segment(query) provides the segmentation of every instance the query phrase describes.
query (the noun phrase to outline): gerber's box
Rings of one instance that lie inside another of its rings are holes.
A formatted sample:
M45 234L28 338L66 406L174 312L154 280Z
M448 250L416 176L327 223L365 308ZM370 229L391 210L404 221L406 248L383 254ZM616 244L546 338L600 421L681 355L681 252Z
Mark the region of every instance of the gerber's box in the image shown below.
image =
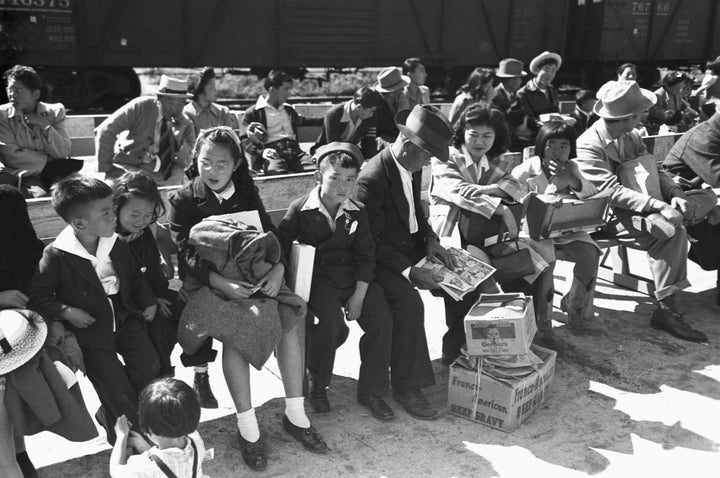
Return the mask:
M448 392L448 408L450 413L509 433L516 429L522 422L528 418L546 401L553 375L557 353L554 351L533 345L531 350L544 361L539 368L526 377L515 379L499 379L483 373L478 377L477 370L469 370L455 363L450 366Z
M484 356L489 355L521 355L526 354L537 330L535 320L535 315L532 298L521 293L509 293L507 294L482 294L478 300L465 317L464 322L468 355Z

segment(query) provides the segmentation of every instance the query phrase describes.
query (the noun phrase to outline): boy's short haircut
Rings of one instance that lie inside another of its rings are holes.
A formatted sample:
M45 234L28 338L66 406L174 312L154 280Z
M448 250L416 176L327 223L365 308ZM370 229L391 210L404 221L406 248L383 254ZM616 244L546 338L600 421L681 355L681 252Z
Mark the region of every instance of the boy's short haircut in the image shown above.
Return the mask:
M61 217L68 223L80 214L79 210L93 201L105 199L113 194L112 188L99 179L81 175L73 175L62 180L55 184L52 191L51 203L57 214Z
M350 168L354 169L358 172L360 171L361 165L356 158L342 151L334 151L322 157L318 164L318 170L323 174L329 167L337 165L343 168Z
M196 430L200 419L200 406L196 394L193 389L184 382L173 378L160 378L149 384L140 394L138 414L140 428L146 432L162 437L177 438L190 434Z
M286 73L280 70L272 70L267 76L264 81L264 86L267 91L269 91L270 87L280 87L286 83L293 83L293 78Z
M678 124L683 120L683 116L681 110L668 110L664 112L664 119L663 123L669 126L674 126Z
M575 101L576 105L580 106L585 101L589 100L598 101L594 92L590 90L580 89L576 94Z
M368 87L361 87L354 93L353 98L354 103L362 108L367 109L374 107L376 108L381 106L384 101L382 96L379 92L372 88Z
M424 66L424 62L420 58L414 57L406 59L403 63L403 74L408 75L406 74L414 72L416 68L420 65Z

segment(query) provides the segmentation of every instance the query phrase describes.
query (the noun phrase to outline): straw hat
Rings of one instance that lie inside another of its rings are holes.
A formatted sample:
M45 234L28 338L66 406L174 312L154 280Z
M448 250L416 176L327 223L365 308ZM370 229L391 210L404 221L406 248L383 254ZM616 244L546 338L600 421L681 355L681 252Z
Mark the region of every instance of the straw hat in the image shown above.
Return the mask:
M539 64L546 60L553 60L557 62L557 66L559 69L562 63L562 59L560 55L556 53L545 51L539 55L534 58L531 62L529 68L532 74L537 74L539 70Z
M609 82L601 88L599 101L594 105L594 111L599 117L607 119L620 119L628 117L648 109L656 103L657 97L651 91L640 88L637 82L633 81L616 81Z
M335 141L318 148L315 154L316 163L318 166L323 158L333 152L342 152L354 158L360 166L364 161L364 157L361 150L355 144L344 142Z
M430 105L416 105L411 111L405 110L398 113L395 120L400 132L413 143L442 161L448 161L448 146L453 135L452 129L448 120L438 108Z
M43 346L47 335L47 326L40 315L29 310L6 309L0 311L0 376L15 370L30 360Z
M188 92L188 84L186 80L177 79L162 75L160 81L157 93L158 96L162 96L174 98L183 98L185 99L193 97Z
M527 72L523 71L524 65L521 61L511 58L507 58L500 61L499 66L495 71L495 75L499 78L512 78L519 77L527 75Z
M389 93L401 89L410 84L410 79L407 75L402 75L400 67L389 67L382 70L377 77L378 81L374 89L379 92Z

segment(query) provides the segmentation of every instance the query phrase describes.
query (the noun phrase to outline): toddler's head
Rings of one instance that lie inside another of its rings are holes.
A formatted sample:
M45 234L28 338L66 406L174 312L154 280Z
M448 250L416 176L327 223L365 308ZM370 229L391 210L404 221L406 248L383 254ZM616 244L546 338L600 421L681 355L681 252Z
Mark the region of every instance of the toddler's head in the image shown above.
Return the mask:
M165 207L160 194L153 179L139 172L129 172L120 177L113 187L114 197L117 219L117 233L134 234L141 231L154 222L165 213Z
M139 399L139 421L140 428L150 435L168 438L179 438L194 432L199 424L200 414L200 406L194 390L183 381L171 378L162 378L154 381L143 390Z

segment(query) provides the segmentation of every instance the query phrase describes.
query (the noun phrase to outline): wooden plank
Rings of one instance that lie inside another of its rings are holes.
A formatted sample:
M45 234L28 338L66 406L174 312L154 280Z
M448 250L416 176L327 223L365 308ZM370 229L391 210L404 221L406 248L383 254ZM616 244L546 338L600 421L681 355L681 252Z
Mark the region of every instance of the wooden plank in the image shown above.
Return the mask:
M74 158L85 156L95 156L95 137L71 137L71 147L70 156Z

